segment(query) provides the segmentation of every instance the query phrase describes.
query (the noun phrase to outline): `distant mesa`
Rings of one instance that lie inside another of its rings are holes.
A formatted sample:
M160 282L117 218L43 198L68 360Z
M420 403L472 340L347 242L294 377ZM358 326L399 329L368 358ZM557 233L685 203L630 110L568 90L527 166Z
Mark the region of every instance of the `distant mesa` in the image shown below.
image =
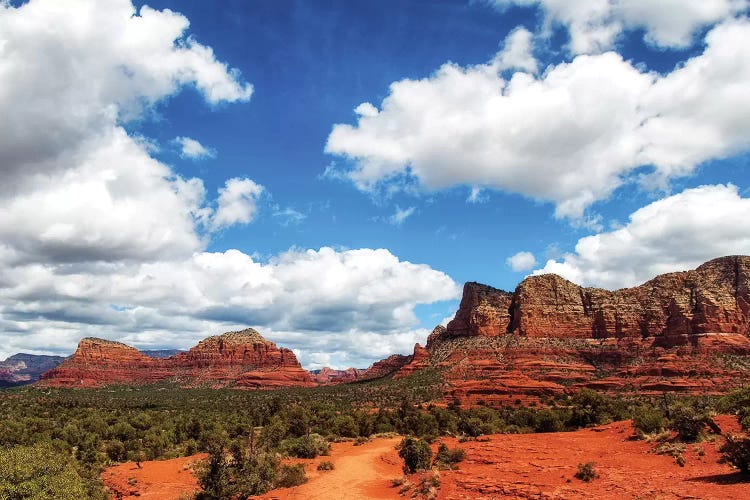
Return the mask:
M140 350L140 352L148 356L153 358L157 358L161 359L171 357L177 354L185 351L174 349L163 349L161 350Z
M27 384L32 383L39 379L41 374L59 365L65 358L60 356L38 355L23 353L19 353L9 357L4 361L0 362L0 387L7 387Z

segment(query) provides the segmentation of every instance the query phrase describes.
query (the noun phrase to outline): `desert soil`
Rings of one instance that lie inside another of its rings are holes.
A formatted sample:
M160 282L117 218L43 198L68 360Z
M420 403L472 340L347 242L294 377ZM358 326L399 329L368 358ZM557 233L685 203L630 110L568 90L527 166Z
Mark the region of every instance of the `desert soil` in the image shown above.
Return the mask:
M101 475L104 484L112 491L112 499L132 499L169 500L178 499L180 495L193 493L199 489L197 481L192 472L192 464L208 456L204 454L199 454L188 457L184 457L168 460L141 462L141 468L137 467L136 463L128 462L108 468Z
M626 421L574 432L563 433L489 436L486 441L458 443L455 439L443 440L451 447L462 447L468 455L457 471L441 471L439 499L497 499L501 498L568 499L590 498L603 499L750 499L750 483L727 464L718 463L720 456L718 450L723 438L686 446L684 467L679 466L672 457L651 453L655 444L632 439L631 422ZM298 487L275 490L257 498L269 500L306 499L345 500L399 498L398 489L391 486L391 479L402 477L401 462L395 449L400 438L373 440L361 446L345 443L333 444L331 456L308 460L293 460L304 465L310 481ZM147 498L169 500L196 490L196 482L188 466L200 456L172 460L142 463L142 469L137 469L132 462L107 469L102 476L106 484L124 495L115 498ZM578 463L594 462L599 477L587 483L574 477ZM720 416L716 421L724 431L737 431L734 417ZM317 471L317 464L325 460L333 461L335 468L331 471ZM127 482L131 478L136 479L132 486Z

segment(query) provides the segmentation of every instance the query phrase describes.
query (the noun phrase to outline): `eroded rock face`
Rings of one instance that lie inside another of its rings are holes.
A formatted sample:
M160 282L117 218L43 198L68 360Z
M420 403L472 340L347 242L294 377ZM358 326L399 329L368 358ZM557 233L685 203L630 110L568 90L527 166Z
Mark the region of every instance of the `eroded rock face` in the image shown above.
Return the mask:
M528 277L511 293L475 283L466 283L459 311L446 329L451 336L495 336L513 333L530 337L575 338L648 337L708 333L750 333L750 256L731 256L710 261L691 271L665 274L636 287L612 291L595 288L584 288L553 274Z
M485 285L474 282L469 282L464 285L462 300L455 317L447 326L447 330L450 335L461 336L496 336L505 334L511 319L510 313L513 294Z
M125 344L100 339L86 338L81 341L75 354L56 368L42 375L41 385L50 386L82 387L118 384L139 384L170 380L187 386L206 385L213 387L239 386L253 388L313 385L308 372L302 369L293 352L285 348L279 348L252 329L239 332L232 332L207 338L187 352L182 352L167 358L152 358Z
M615 291L581 287L556 275L530 276L511 293L474 283L467 283L458 312L445 331L434 331L427 343L428 358L408 365L399 374L407 374L425 366L436 366L443 369L446 399L472 403L483 401L490 403L526 402L585 387L614 392L656 393L666 391L693 393L720 393L747 383L750 371L750 256L731 256L710 261L691 271L661 275L639 286Z

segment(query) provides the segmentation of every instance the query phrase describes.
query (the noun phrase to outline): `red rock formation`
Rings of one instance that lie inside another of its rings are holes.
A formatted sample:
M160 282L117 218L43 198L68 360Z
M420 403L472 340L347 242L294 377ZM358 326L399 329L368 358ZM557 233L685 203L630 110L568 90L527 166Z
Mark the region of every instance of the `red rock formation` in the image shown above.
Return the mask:
M469 282L464 285L463 296L459 308L454 318L447 326L448 333L457 336L471 336L475 335L490 336L504 335L510 322L510 312L513 294L485 285L474 282Z
M374 363L366 369L349 368L345 370L336 370L325 367L318 372L311 375L314 381L321 384L332 384L347 383L357 381L371 380L387 376L398 371L411 361L412 356L407 356L395 354Z
M733 256L712 260L692 271L661 275L637 287L613 291L581 287L555 275L532 276L524 280L513 294L475 283L467 283L458 312L445 331L436 330L427 342L428 360L421 354L419 364L413 362L398 373L401 377L427 366L435 366L443 369L446 398L470 403L482 400L491 403L538 400L551 395L586 387L615 392L628 391L646 393L673 391L692 393L719 393L747 382L750 371L750 256Z
M342 370L337 370L329 367L325 367L316 372L311 372L311 376L314 382L321 384L331 384L346 383L355 381L367 370L363 369L349 368Z
M239 332L233 332L207 338L188 351L165 359L151 358L124 344L100 339L85 338L81 341L75 354L56 368L42 375L40 385L49 386L83 387L117 384L140 384L168 380L189 386L204 385L215 387L237 386L257 388L268 387L313 385L308 373L301 367L292 351L285 348L278 349L275 344L265 339L255 330L250 329Z
M555 275L530 276L517 287L513 298L512 319L507 330L533 337L584 338L631 337L647 337L707 333L750 333L750 295L748 291L750 280L750 256L733 256L712 260L692 271L661 275L639 286L612 292L594 288L583 288Z

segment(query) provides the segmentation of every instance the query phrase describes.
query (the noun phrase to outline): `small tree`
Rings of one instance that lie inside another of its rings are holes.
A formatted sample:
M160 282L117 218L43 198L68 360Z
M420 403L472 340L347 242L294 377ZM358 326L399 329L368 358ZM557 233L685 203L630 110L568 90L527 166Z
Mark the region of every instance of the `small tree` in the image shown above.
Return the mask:
M63 500L76 500L89 497L85 482L78 473L74 460L68 455L54 451L51 447L37 444L31 447L21 446L8 449L0 450L0 499L34 499L51 498Z
M426 470L430 467L432 456L432 452L428 443L420 439L411 437L408 437L403 439L399 446L399 455L404 461L404 473L413 473L422 470Z

